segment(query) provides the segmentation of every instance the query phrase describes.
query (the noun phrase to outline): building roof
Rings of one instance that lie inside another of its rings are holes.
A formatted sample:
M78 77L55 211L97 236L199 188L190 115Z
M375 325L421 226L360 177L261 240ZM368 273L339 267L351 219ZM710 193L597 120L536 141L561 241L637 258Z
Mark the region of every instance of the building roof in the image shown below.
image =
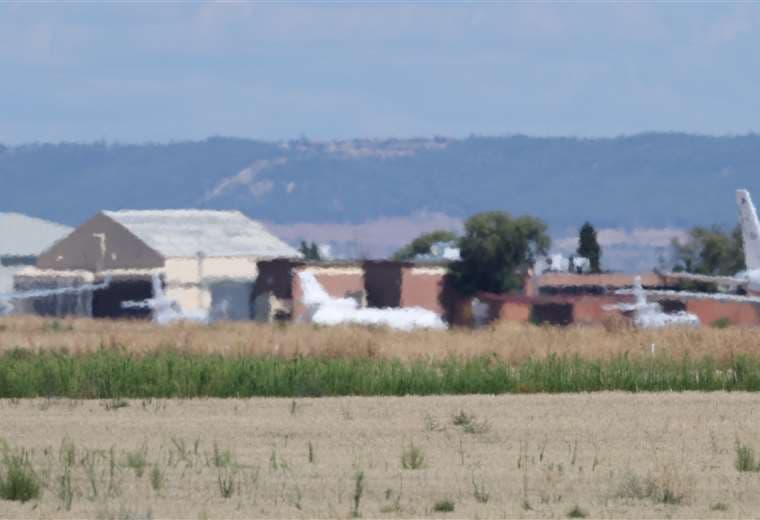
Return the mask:
M72 229L63 225L16 213L0 213L0 256L36 256L56 242L70 233Z
M103 214L126 228L147 245L165 257L195 257L199 252L211 257L232 256L253 256L265 258L301 256L296 250L270 233L261 223L251 220L238 211L184 210L122 210L118 211L104 211Z
M568 287L597 286L613 288L618 288L629 287L633 285L636 274L614 273L585 274L546 272L541 275L538 279L538 287L556 287L561 286ZM655 273L640 273L642 285L647 286L657 286L662 285L662 278Z

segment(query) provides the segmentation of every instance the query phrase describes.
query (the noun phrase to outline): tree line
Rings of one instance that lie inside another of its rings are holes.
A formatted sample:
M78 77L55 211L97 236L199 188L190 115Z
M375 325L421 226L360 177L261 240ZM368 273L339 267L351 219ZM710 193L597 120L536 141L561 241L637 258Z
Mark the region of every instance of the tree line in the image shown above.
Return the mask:
M464 233L460 236L448 230L437 230L421 235L397 251L392 258L396 260L411 260L418 256L430 254L432 246L439 242L450 242L459 247L461 259L450 263L449 272L454 286L463 294L474 294L479 292L507 293L521 291L526 273L534 266L537 257L548 254L551 243L546 224L540 219L526 215L515 217L502 210L475 214L465 222ZM745 269L741 230L739 225L729 232L719 226L705 227L696 226L690 229L685 240L673 239L670 250L670 262L662 258L663 267L677 271L709 275L732 275ZM602 249L598 241L597 232L591 222L586 222L579 228L577 255L588 259L590 273L602 273Z

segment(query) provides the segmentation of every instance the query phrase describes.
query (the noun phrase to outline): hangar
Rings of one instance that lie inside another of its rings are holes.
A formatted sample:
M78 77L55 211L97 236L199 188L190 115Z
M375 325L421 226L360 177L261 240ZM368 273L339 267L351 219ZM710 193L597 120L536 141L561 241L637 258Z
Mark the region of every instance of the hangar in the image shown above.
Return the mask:
M39 254L72 231L70 227L17 213L0 213L0 293L10 293L13 289L13 276L21 269L27 266L34 265Z
M219 319L249 319L251 315L249 302L252 289L258 273L257 262L267 258L300 256L296 250L273 235L261 224L236 211L188 210L121 210L100 212L40 255L35 266L24 269L15 276L15 290L25 290L79 285L111 279L109 286L92 294L85 293L37 299L26 303L25 311L49 315L81 315L97 317L145 316L150 310L142 308L123 309L122 302L152 298L152 276L160 276L167 297L175 301L184 311L206 310Z

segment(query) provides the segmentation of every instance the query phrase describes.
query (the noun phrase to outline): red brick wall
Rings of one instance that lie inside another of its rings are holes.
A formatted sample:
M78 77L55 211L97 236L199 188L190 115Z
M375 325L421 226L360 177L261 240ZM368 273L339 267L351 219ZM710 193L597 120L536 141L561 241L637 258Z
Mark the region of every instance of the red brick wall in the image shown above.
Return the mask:
M718 319L726 318L734 325L760 325L760 314L758 308L755 304L734 302L723 302L710 299L691 299L686 302L686 307L687 311L697 315L703 325L708 326Z
M530 322L532 304L525 302L511 302L507 301L500 304L498 311L498 319L507 321L522 322Z
M445 268L426 268L404 267L402 271L400 307L409 307L418 306L432 311L442 316L446 312L441 301L441 296L444 289L444 277L446 273Z

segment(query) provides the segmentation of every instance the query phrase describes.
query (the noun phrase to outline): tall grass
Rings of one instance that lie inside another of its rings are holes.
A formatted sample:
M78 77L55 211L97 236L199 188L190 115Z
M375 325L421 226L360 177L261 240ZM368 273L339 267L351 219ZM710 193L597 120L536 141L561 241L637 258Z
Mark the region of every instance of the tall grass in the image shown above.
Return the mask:
M208 327L184 323L164 327L143 321L75 319L61 320L55 331L48 320L37 317L1 317L0 352L22 347L31 350L50 350L77 353L95 352L102 347L126 346L132 353L146 354L170 346L195 354L218 354L230 357L265 357L376 358L405 360L428 359L444 360L453 355L462 358L493 356L517 365L530 359L543 359L552 354L602 360L610 360L627 353L631 356L651 356L652 343L657 353L679 359L687 354L696 360L708 355L723 364L738 355L755 356L760 342L760 328L731 327L724 329L704 327L698 329L620 330L589 326L552 327L503 322L478 330L462 329L405 332L357 327L316 327L306 324L277 326L247 322L216 323Z
M16 349L0 354L0 398L18 398L52 396L80 398L219 397L281 396L394 395L537 393L582 392L607 390L638 391L737 390L760 391L760 357L738 356L720 364L709 358L631 357L623 355L607 360L588 360L575 356L550 356L512 364L492 356L466 359L451 357L441 360L423 360L407 361L365 358L258 357L209 355L171 351L156 351L139 356L122 349L103 349L73 356L59 352Z

